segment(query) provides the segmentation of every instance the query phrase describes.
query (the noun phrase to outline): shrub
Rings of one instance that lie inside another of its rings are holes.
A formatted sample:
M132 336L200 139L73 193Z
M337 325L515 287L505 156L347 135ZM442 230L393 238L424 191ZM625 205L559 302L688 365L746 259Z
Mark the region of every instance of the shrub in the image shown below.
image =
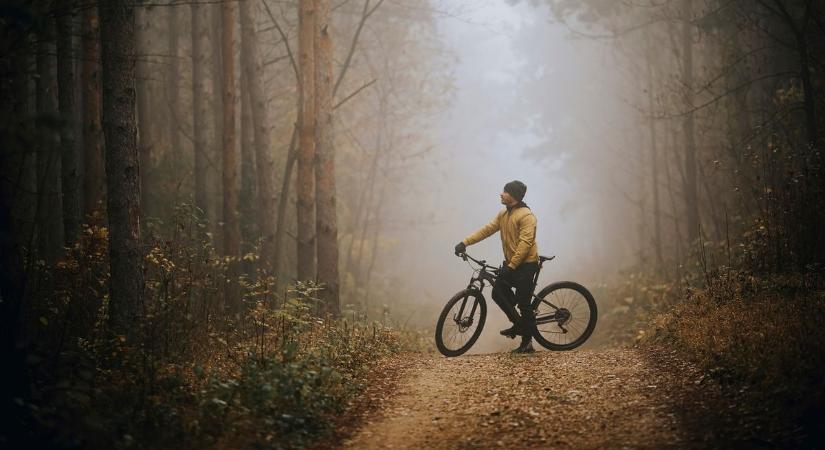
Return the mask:
M296 283L278 296L274 277L259 270L242 277L244 305L241 311L226 312L222 297L228 262L214 252L197 209L182 204L168 223L150 223L143 269L146 281L145 302L132 339L112 335L107 329L108 281L108 235L105 227L87 225L80 240L56 267L33 266L34 283L28 294L25 320L32 395L28 407L32 412L33 427L45 440L59 446L93 448L204 448L230 442L235 446L286 448L302 446L324 429L329 421L361 387L361 378L379 358L406 349L416 340L384 326L317 317L315 293L323 287L310 283ZM258 257L252 252L244 257L252 262Z

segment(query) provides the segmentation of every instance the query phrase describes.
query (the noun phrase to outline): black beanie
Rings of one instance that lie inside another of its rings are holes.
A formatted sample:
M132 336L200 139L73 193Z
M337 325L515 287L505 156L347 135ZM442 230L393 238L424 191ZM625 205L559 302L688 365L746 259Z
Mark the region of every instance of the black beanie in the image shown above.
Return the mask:
M508 183L504 186L504 191L511 195L515 200L522 201L526 193L527 189L526 185L520 181L515 180Z

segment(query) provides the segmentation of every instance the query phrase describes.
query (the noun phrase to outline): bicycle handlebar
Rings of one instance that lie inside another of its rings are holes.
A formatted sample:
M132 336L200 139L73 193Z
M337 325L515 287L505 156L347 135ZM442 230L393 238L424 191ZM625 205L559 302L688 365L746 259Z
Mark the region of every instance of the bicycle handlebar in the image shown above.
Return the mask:
M466 261L468 259L472 260L475 263L483 267L491 269L497 270L500 268L486 264L486 260L478 260L474 258L465 252L462 253L457 255Z

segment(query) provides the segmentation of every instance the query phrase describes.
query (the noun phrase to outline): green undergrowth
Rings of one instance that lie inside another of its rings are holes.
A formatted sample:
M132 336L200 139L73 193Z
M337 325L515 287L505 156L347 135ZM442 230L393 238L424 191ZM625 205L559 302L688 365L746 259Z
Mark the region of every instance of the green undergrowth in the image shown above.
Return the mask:
M150 230L143 269L146 282L144 303L130 336L113 335L108 328L108 235L105 227L87 226L79 243L54 267L34 263L24 317L30 393L20 403L27 413L32 442L46 447L104 449L301 448L322 437L331 422L364 387L365 377L382 358L396 353L423 350L426 340L418 331L399 329L388 317L383 323L322 317L316 294L321 287L308 282L282 286L271 276L256 270L246 270L240 279L241 303L235 306L225 304L223 294L230 261L217 255L194 210L182 206L171 223ZM243 262L255 262L256 254L245 254Z

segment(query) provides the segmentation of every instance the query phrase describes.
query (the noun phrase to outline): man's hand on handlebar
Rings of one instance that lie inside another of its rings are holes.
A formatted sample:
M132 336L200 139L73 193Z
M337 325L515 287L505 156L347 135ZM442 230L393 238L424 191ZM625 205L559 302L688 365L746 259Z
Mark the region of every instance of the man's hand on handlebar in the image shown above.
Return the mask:
M458 243L455 247L455 254L458 256L465 253L466 251L466 246L463 242L463 241Z

